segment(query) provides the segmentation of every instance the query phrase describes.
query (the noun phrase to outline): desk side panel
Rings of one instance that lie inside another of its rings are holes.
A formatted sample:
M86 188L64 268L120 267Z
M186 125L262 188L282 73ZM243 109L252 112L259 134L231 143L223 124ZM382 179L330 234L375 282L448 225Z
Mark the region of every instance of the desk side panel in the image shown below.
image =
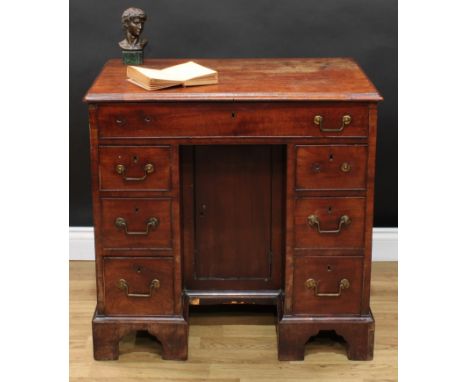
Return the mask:
M365 255L363 267L363 289L361 307L361 315L368 315L370 311L369 303L370 304L371 269L372 259L372 238L374 214L374 197L375 175L376 140L377 138L377 103L373 103L369 105L369 131L368 150L367 173L367 190L366 211L365 234L364 238L365 246Z
M89 123L90 145L91 166L92 200L94 235L95 255L96 277L97 303L97 314L103 314L104 310L103 264L101 250L101 203L99 195L99 155L98 144L99 146L97 115L97 105L93 104L88 105Z

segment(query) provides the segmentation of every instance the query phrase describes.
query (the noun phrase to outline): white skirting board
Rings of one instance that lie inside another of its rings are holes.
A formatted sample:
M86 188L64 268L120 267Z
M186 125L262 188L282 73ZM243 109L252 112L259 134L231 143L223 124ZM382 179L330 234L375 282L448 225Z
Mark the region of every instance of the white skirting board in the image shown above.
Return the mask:
M374 228L373 233L373 261L398 261L398 228ZM94 244L93 227L70 227L69 234L69 260L95 260L94 249Z

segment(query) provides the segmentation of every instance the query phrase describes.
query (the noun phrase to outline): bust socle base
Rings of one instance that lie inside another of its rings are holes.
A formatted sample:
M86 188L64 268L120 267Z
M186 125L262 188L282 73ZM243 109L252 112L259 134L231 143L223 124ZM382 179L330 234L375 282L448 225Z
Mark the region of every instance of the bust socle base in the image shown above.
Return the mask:
M143 50L122 50L122 55L123 63L126 65L142 65L143 63L144 57Z
M382 98L356 63L348 58L299 59L196 59L199 63L220 72L219 85L175 88L162 91L147 91L126 81L126 68L119 59L109 61L85 97L89 109L97 288L97 305L93 323L94 356L96 360L118 359L119 341L129 331L146 330L162 343L162 359L187 360L190 305L253 303L277 306L278 359L286 361L303 360L305 343L321 331L334 331L346 341L348 359L368 360L373 358L374 321L370 308L370 292L377 114L377 104ZM124 63L142 64L143 51L124 51ZM180 64L181 60L145 59L149 67L164 67Z

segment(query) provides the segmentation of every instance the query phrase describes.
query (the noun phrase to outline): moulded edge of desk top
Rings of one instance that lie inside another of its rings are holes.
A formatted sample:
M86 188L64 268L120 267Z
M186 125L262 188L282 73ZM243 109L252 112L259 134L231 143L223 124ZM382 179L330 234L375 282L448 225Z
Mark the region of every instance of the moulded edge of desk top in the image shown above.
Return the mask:
M238 101L358 101L377 102L383 99L357 63L352 58L296 58L292 59L190 59L219 71L219 83L215 85L188 87L177 87L156 91L147 91L126 81L125 67L119 59L112 59L107 62L89 90L83 100L88 103L113 102L213 101L233 102ZM187 61L187 59L146 59L145 66L161 68Z

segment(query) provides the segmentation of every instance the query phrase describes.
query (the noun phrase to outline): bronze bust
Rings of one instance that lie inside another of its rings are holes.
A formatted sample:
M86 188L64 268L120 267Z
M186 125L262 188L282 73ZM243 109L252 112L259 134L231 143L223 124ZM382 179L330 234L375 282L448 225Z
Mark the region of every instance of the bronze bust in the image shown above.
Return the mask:
M147 17L145 13L142 9L132 7L125 10L122 15L121 19L123 28L125 35L125 39L119 42L119 46L124 50L142 50L147 43L147 39L140 37L142 31Z

